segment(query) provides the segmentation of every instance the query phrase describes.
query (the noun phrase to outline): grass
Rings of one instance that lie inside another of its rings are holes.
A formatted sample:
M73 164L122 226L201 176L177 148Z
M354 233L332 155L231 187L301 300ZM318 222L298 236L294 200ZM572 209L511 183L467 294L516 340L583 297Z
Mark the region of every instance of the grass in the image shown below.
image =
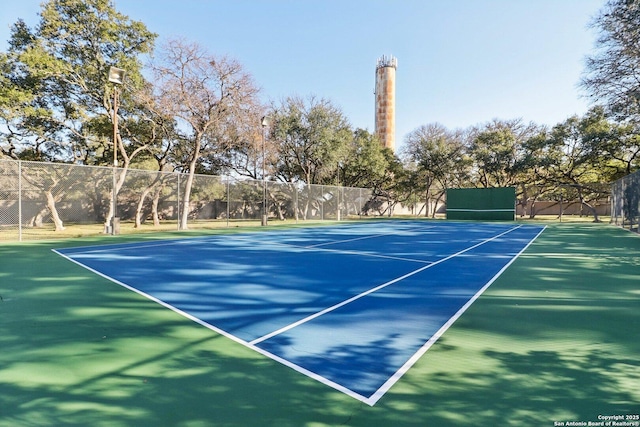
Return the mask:
M47 224L41 227L23 227L22 232L22 241L81 238L79 237L105 236L105 228L103 224L81 224L67 223L64 230L56 231L53 224ZM235 229L240 228L244 229L261 228L260 220L239 220L235 221L217 220L198 220L189 222L189 232L213 230ZM142 234L147 234L169 232L179 232L177 221L163 221L159 226L155 226L151 223L144 223L136 229L134 222L121 222L119 234L127 236ZM322 224L332 224L336 221L321 221L309 220L297 222L293 220L283 221L270 219L268 227L288 227L300 225L308 226ZM19 240L20 236L19 230L15 228L6 228L0 231L0 241L10 242Z
M54 225L50 223L40 227L23 227L22 232L15 227L6 227L0 230L0 242L9 242L21 240L26 241L37 240L64 239L105 235L105 228L103 224L83 224L65 223L65 230L55 231ZM228 222L224 220L194 220L189 222L190 231L207 230L216 230L240 228L244 229L261 228L260 220L233 220ZM127 235L144 234L179 231L177 221L163 221L160 225L156 226L149 222L144 223L137 229L133 221L121 222L119 235ZM557 215L539 215L534 218L522 217L517 218L517 222L554 223L562 222L567 223L583 223L594 222L593 217L573 215L564 215L561 220ZM308 226L324 224L332 224L337 221L331 220L322 221L316 220L282 220L269 219L269 227L279 227ZM368 217L350 217L345 220L365 220L376 219L376 217ZM416 219L416 216L397 216L393 218ZM610 217L599 217L603 223L609 223ZM441 220L445 219L443 215L439 215L433 220Z
M51 252L51 248L168 237L177 233L86 237L68 240L0 244L0 427L33 426L306 426L388 426L401 427L489 425L522 426L551 426L556 421L597 421L598 414L637 414L640 407L640 342L636 331L640 330L640 236L610 226L590 223L550 223L547 229L373 408L363 404L251 351L144 298L68 262Z

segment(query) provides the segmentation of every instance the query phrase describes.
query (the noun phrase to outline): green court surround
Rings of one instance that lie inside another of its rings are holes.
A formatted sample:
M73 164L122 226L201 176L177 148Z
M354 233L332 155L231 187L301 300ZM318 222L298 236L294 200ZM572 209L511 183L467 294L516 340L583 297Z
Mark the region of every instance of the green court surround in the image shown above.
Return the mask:
M550 426L557 421L597 421L598 414L615 415L637 414L640 409L640 339L640 236L603 224L549 224L547 229L373 408L293 371L144 298L70 263L53 253L50 248L163 238L168 235L101 237L61 241L2 244L0 252L0 426L302 426L422 426L515 425Z

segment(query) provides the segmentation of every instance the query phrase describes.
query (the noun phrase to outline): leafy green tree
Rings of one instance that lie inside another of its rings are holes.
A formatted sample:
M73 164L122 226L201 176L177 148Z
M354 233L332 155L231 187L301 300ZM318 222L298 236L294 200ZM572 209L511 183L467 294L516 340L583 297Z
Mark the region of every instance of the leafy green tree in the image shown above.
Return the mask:
M619 124L608 119L602 107L594 107L581 118L579 124L586 152L586 156L593 167L598 169L606 182L611 182L631 173L640 166L640 137L637 126L633 122L627 121Z
M0 119L4 129L0 133L0 157L6 156L14 159L18 159L22 149L22 141L25 137L25 133L19 126L23 112L22 107L28 104L32 97L30 93L15 85L11 78L13 66L8 55L0 52Z
M392 216L395 208L398 204L406 203L410 197L412 185L413 185L412 176L407 172L399 158L388 148L384 148L382 152L385 158L386 167L383 175L370 187L373 193L373 197L364 209L365 213L372 211L376 211L381 215L385 215Z
M519 171L519 177L517 185L517 192L518 204L522 207L522 211L526 216L527 210L532 219L536 213L536 202L546 195L553 192L556 188L554 182L554 171L558 169L562 159L561 150L556 150L557 147L549 143L549 130L545 127L541 127L535 134L523 141L523 155L517 160L515 168Z
M353 187L368 188L372 190L373 200L365 207L365 211L375 210L382 214L386 211L390 216L393 212L394 205L403 201L404 187L407 183L403 181L404 173L402 165L399 160L390 149L384 147L378 137L363 129L356 129L347 151L346 157L340 164L338 175L340 185L347 187Z
M0 54L0 78L5 88L0 94L0 118L3 122L2 152L13 157L32 160L99 164L112 157L113 150L119 150L127 168L130 158L143 149L124 142L120 134L117 138L116 144L112 143L114 107L111 103L113 87L108 81L108 71L111 65L126 69L128 76L121 100L120 116L127 117L130 110L132 92L143 84L140 56L151 52L156 35L148 31L142 23L134 21L116 11L111 0L50 0L42 4L39 24L32 30L20 19L12 28L8 52ZM118 179L116 193L125 180L124 171ZM54 205L50 202L52 217L57 218ZM115 210L111 203L108 217L112 217ZM56 221L56 229L62 229L62 221ZM127 121L122 119L122 128L126 129Z
M470 133L469 154L473 160L476 167L473 180L479 187L504 187L517 185L519 178L518 162L523 155L523 142L536 133L538 127L533 123L525 124L519 119L506 121L496 120L474 129Z
M4 134L5 147L2 149L30 159L94 163L94 157L104 156L110 158L107 154L111 133L112 107L111 103L113 86L108 83L107 73L111 65L127 70L126 86L121 100L120 113L126 116L133 89L142 84L140 55L151 52L156 35L148 31L144 25L116 11L111 0L50 0L42 5L39 24L32 30L20 19L12 28L8 52L0 54L0 60L4 90L0 99L0 115L9 131ZM120 151L124 153L124 145L120 142Z
M274 120L270 137L278 147L278 158L274 167L277 178L285 182L303 182L307 184L335 184L332 180L336 175L340 162L345 160L348 152L349 144L352 140L352 132L347 119L339 108L326 99L318 99L312 96L305 100L299 97L288 97L279 106L274 107L270 117Z
M373 188L380 187L383 182L387 179L387 171L389 167L388 155L385 154L385 149L377 137L366 130L362 129L356 129L351 140L348 144L345 157L339 160L339 168L337 171L336 181L339 185L349 187Z
M451 132L439 123L432 123L418 128L407 135L402 156L413 181L412 192L424 193L425 206L433 205L433 211L425 210L425 215L435 215L437 205L447 187L464 185L468 172L469 163L466 156L461 132ZM431 200L435 197L435 201Z
M346 160L352 136L352 131L348 120L340 109L327 99L310 96L305 99L297 96L292 96L286 98L277 105L272 106L268 115L272 123L269 137L277 154L271 166L276 180L294 184L301 183L310 185L315 184L336 185L340 166ZM313 187L307 186L299 204L300 212L305 219L313 209L318 209L321 196Z
M546 180L548 184L553 184L556 197L561 197L565 200L573 200L577 199L594 214L594 218L598 221L598 216L591 202L605 196L599 183L605 182L605 177L602 169L594 166L589 146L586 142L585 129L590 119L573 116L551 129L545 142L547 155L550 160L547 160L548 175Z

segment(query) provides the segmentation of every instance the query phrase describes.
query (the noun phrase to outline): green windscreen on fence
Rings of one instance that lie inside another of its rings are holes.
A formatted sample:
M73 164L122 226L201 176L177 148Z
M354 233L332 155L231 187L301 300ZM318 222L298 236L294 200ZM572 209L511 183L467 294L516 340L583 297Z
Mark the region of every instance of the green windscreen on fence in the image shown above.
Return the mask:
M447 219L466 220L515 220L515 208L516 196L514 187L505 187L501 188L480 188L448 189L446 195L447 204L446 215Z

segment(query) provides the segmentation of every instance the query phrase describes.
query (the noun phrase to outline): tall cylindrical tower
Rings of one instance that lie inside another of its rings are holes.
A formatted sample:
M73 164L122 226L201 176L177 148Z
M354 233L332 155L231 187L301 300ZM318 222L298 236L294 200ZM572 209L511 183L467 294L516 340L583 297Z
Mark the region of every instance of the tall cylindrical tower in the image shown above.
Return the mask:
M383 56L377 60L376 73L375 98L375 132L385 147L395 150L395 79L397 64L397 59L392 56Z

